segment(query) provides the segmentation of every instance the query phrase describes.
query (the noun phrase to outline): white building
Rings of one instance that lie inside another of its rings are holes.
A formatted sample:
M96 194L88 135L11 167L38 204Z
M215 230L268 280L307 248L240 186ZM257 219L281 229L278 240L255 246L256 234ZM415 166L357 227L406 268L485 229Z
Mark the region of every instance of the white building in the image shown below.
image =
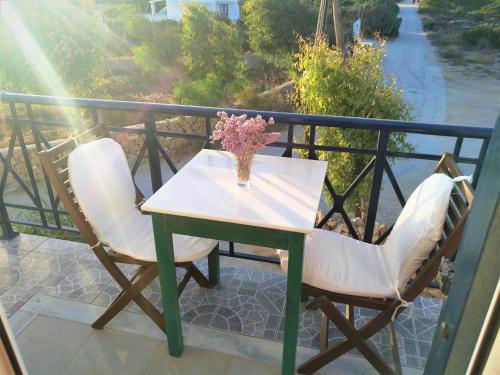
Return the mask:
M212 11L228 17L232 21L238 20L240 17L240 12L238 0L162 0L150 0L151 8L151 14L145 16L154 22L168 19L173 20L180 21L185 5L191 3L197 3L205 5L208 9ZM163 4L165 4L163 8L159 9Z

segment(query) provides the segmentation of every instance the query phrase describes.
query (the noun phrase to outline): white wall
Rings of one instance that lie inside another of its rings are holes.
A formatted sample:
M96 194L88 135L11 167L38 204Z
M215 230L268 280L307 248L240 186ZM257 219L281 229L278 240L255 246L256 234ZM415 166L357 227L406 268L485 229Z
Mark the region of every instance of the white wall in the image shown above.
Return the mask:
M220 9L219 5L222 3L228 3L228 15L229 19L234 21L240 19L240 12L238 2L229 0L227 1L222 0L215 2L200 2L203 4L210 10L218 13ZM182 3L178 3L172 4L167 1L167 15L162 14L158 14L161 9L159 9L157 4L157 13L152 21L158 21L168 19L180 21L183 11L184 6ZM151 15L145 15L145 16L151 20Z
M233 3L229 3L229 19L232 20L238 20L240 17L240 10L237 2L231 2Z
M182 4L169 4L167 8L167 15L168 19L179 21L181 20L182 15L184 7Z

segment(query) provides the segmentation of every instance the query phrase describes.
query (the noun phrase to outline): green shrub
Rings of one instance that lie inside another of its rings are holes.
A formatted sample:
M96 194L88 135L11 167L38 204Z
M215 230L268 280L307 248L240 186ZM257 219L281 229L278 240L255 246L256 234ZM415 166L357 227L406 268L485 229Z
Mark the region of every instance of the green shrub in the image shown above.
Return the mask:
M278 52L289 52L295 50L298 46L297 39L297 35L308 37L312 35L315 31L317 19L318 7L314 2L307 0L244 0L242 7L242 18L248 31L249 44L252 50L260 54L275 54Z
M147 73L162 71L167 70L169 66L176 64L181 54L181 35L179 22L171 21L163 21L156 23L151 23L149 32L144 38L143 42L132 49L134 59L143 69Z
M463 57L463 50L461 46L457 45L449 44L451 45L445 45L441 47L438 51L441 56L445 58L447 58L456 62L458 62L462 61Z
M495 26L480 25L478 26L472 27L466 30L462 34L462 38L465 43L476 46L482 42L487 41L491 46L496 48L500 48L500 26Z
M499 20L500 18L500 0L495 0L490 3L475 11L474 12L475 14L488 18Z
M175 87L174 92L174 96L183 104L191 105L214 106L219 106L225 104L227 97L224 83L218 79L216 75L212 73L208 73L205 77L199 80L189 81L184 81Z
M20 22L7 22L0 18L0 89L30 93L60 95L89 95L103 65L103 58L102 51L104 42L102 32L96 24L92 16L66 2L56 5L51 1L23 2L7 2Z
M399 8L393 0L355 0L351 3L346 3L346 14L352 18L361 17L363 32L370 35L374 35L378 34L383 36L394 37L398 35L400 26L402 21L401 17L398 18Z
M242 74L243 68L243 60L242 39L236 26L201 5L191 4L186 6L182 19L182 49L183 53L182 64L188 80L177 85L174 90L174 96L184 104L217 106L230 103L234 92L238 91L245 81Z
M381 64L384 53L384 48L356 47L352 56L345 58L340 50L330 48L325 40L315 45L303 43L300 52L297 56L297 67L300 74L296 84L295 94L298 110L303 113L390 119L410 119L410 108L403 100L402 93L396 87L394 80L386 80ZM320 159L329 161L327 173L337 192L342 194L367 164L372 156L343 153L318 151L318 155ZM317 131L317 143L321 145L362 148L376 148L377 140L377 131L320 127ZM367 198L370 186L369 179L364 179L347 204L352 209L355 203ZM410 150L411 146L405 142L405 135L400 133L391 135L389 146L391 150Z

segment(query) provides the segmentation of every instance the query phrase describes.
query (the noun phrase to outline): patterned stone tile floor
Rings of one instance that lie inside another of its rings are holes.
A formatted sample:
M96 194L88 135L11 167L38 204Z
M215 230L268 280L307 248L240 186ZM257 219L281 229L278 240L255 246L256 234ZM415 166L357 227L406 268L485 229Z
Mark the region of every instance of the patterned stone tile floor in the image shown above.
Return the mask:
M10 241L0 240L0 301L10 317L36 294L45 295L102 306L108 306L120 290L86 244L22 234ZM221 257L221 283L214 289L201 289L191 280L181 297L181 314L184 323L212 328L265 339L281 341L283 334L286 278L280 271L279 266ZM402 313L395 322L402 365L415 368L424 368L441 307L440 300L420 296L415 302L413 315ZM320 317L319 312L302 309L300 322L299 345L311 348L318 348ZM391 354L388 331L373 336L372 340L384 357L391 361ZM145 290L145 294L160 310L162 306L158 279ZM355 322L358 327L377 313L367 309L355 309ZM343 337L335 327L331 327L330 337L334 340ZM136 304L132 303L125 310L135 313L142 313ZM122 269L128 274L133 273L134 267L126 266ZM204 273L207 267L205 261L198 265ZM183 274L179 270L178 279ZM352 355L358 355L355 350Z

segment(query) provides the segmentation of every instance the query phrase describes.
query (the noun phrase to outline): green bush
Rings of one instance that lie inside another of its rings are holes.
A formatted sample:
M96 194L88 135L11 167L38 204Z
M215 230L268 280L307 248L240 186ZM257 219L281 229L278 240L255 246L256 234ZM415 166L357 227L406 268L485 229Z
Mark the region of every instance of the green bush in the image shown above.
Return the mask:
M403 100L402 93L396 87L394 80L386 80L381 64L384 53L384 48L356 47L351 57L344 57L341 51L335 48L331 49L325 40L315 45L303 43L297 58L297 67L300 74L296 84L295 94L298 110L303 113L389 119L410 119L410 108ZM337 192L341 194L346 190L370 160L371 156L343 153L318 151L318 155L320 159L329 161L327 173ZM319 127L317 144L344 147L367 148L376 148L378 132L353 129L343 129L331 127ZM364 179L347 204L352 209L356 203L367 198L370 186L369 179ZM391 134L389 145L391 150L410 150L411 146L405 140L405 134Z
M86 95L90 93L100 73L103 62L102 50L104 41L102 31L95 22L92 16L66 2L56 5L51 1L39 1L35 2L9 2L11 10L15 15L9 23L2 18L0 24L0 89L39 94L66 95ZM15 17L20 22L13 22Z
M140 45L133 47L132 51L135 62L139 64L147 74L149 73L167 70L169 66L176 64L181 54L181 32L179 23L172 21L161 21L163 22L151 23L149 26L150 30Z
M500 48L500 26L492 26L480 25L478 26L472 27L466 30L462 34L462 38L465 43L476 46L481 43L485 41L495 48Z
M298 46L297 39L297 35L307 37L312 35L315 31L317 19L318 5L308 0L245 0L241 8L243 21L248 31L248 36L249 44L253 51L263 55L268 54L275 54L278 52L289 52L295 50Z
M243 40L236 26L201 5L191 4L186 6L182 19L182 46L183 56L182 60L183 68L189 81L182 82L174 90L175 97L185 104L202 105L216 105L229 104L233 93L238 91L245 81L242 74L243 70L243 51L242 46Z
M223 82L218 79L216 75L212 73L208 73L205 77L199 80L189 81L184 81L177 85L174 90L174 95L182 104L209 106L219 106L224 104L227 96Z
M401 17L398 17L399 9L394 0L354 0L354 1L346 3L346 14L352 18L361 17L363 32L370 35L380 35L390 37L394 37L398 35L400 26L402 21Z
M500 18L500 0L494 0L490 2L490 3L475 11L473 12L476 14L487 18L499 20Z

